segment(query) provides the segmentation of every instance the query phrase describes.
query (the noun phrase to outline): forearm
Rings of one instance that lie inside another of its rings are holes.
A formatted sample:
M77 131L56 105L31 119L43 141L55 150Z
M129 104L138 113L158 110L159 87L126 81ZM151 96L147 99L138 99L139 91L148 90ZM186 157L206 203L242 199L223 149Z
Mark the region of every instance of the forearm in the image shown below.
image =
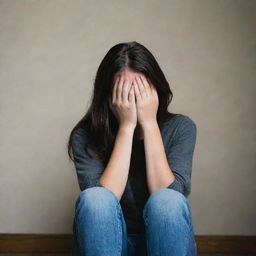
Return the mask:
M118 198L120 200L124 191L127 182L129 171L132 146L133 136L135 127L124 126L120 126L118 131L113 149L111 156L107 165L103 173L100 178L100 183L104 186L110 189Z
M150 193L158 189L168 186L175 178L169 166L166 155L159 127L156 121L152 123L142 126L144 137L144 142L145 154L146 164L147 180L148 186Z

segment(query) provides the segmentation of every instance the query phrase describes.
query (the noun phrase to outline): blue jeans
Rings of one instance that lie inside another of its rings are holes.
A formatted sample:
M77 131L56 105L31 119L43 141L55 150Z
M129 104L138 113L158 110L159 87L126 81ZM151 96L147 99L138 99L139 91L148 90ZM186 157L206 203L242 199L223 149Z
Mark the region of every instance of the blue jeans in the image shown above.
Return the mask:
M143 218L145 226L145 233L137 234L127 234L126 225L120 202L114 193L109 189L105 187L91 187L80 192L75 207L75 214L73 224L72 256L131 256L135 255L162 256L197 256L197 247L194 235L194 230L191 215L191 209L188 200L184 195L177 191L172 189L166 188L159 189L151 193L143 209Z

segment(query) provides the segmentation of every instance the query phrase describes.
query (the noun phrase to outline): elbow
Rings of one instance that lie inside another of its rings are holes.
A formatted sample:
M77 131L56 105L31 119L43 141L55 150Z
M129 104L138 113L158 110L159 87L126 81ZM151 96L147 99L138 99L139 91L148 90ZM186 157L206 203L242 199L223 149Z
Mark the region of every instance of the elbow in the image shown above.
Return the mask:
M182 194L186 197L190 194L191 186L190 182L186 182L186 183L180 181L175 177L174 181L169 185L168 184L167 188L172 189Z
M93 181L87 182L79 182L79 186L81 191L82 191L89 188L96 187L103 187L103 186L98 179Z

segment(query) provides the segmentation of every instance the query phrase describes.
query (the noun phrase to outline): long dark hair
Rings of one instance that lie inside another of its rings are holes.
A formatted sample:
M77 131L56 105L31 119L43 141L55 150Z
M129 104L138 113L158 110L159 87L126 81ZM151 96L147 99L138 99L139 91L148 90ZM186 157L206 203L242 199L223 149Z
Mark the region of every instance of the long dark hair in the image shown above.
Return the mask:
M167 108L173 98L173 94L167 81L162 71L152 53L144 46L133 40L132 42L120 43L112 47L107 53L99 65L95 78L93 92L89 108L81 120L74 127L71 132L67 146L69 158L74 161L71 155L72 148L71 144L72 136L75 130L79 128L86 130L86 134L90 134L86 146L92 145L96 150L97 154L92 156L85 146L85 151L92 157L102 160L105 165L108 161L113 148L114 142L118 129L118 122L110 108L108 100L112 92L114 81L114 75L118 72L120 72L127 68L135 72L139 72L145 75L155 87L157 91L159 100L159 105L157 113L157 120L158 124L165 122L174 116L175 114L168 112Z

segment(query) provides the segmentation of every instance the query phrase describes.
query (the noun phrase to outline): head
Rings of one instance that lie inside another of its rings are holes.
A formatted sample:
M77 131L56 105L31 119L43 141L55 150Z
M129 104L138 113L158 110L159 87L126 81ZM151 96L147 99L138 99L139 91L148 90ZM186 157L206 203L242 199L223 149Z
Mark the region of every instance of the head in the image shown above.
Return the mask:
M71 145L73 132L78 128L83 128L89 135L87 144L92 146L96 149L95 156L107 163L112 151L118 127L118 122L113 114L109 104L109 97L111 97L115 80L118 74L123 73L128 78L133 80L135 74L143 74L153 85L155 87L158 94L159 103L157 115L157 122L160 124L166 121L173 115L166 110L172 99L173 95L169 85L160 67L151 52L144 46L133 40L132 42L120 43L113 46L106 54L102 60L97 70L93 86L93 92L88 110L80 121L75 126L71 132L68 143L68 153L71 160Z
M138 74L142 74L143 73L139 72L133 70L128 67L125 67L125 68L119 71L114 74L112 86L114 86L117 76L122 74L122 76L126 77L124 78L130 81L133 81L135 77L136 73L138 76ZM114 88L111 88L111 92L112 90Z
M125 78L125 80L129 81L130 82L129 85L130 87L131 86L132 82L135 81L135 76L141 75L145 77L143 73L136 71L133 70L128 67L125 67L125 68L120 71L119 71L114 74L112 86L115 86L114 85L116 81L116 78L121 75L121 76ZM111 99L112 94L113 90L113 87L111 89L111 94L110 92L109 98ZM139 124L140 123L137 123L137 127ZM129 91L130 88L129 86L128 91Z

